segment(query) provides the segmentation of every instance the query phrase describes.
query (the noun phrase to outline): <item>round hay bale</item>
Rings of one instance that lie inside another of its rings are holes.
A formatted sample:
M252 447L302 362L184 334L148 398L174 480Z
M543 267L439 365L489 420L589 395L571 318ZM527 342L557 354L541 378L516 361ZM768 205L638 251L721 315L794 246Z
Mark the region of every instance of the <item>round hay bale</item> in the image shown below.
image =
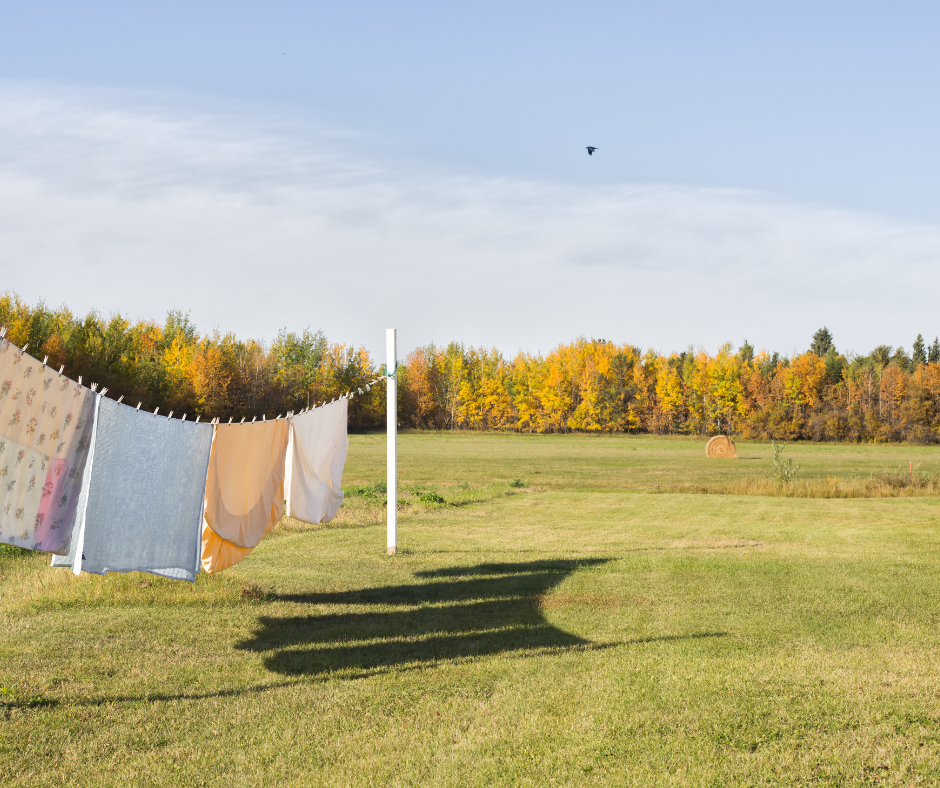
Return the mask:
M737 458L734 442L727 435L718 435L711 438L706 445L706 456L709 458L715 458L726 459Z

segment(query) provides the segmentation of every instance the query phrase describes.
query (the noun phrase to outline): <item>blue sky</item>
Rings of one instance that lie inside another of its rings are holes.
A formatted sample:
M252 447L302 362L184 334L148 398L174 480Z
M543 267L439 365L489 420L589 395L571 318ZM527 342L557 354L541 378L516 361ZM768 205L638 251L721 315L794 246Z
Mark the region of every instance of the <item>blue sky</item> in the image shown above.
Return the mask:
M917 333L940 333L934 302L940 235L937 6L925 4L724 4L394 3L32 3L6 8L0 34L0 283L29 299L159 318L171 307L189 309L198 325L271 338L281 326L323 328L330 337L380 349L384 325L399 325L402 347L457 339L514 350L545 351L582 333L671 351L698 342L713 351L725 339L789 352L805 348L814 329L826 322L841 349L863 352L880 343L909 345Z

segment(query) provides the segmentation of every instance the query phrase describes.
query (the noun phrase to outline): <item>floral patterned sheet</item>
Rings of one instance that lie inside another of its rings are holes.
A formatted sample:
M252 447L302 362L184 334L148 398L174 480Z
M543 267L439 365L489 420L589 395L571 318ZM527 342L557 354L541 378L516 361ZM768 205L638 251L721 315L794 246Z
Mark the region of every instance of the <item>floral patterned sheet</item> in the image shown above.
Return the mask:
M95 393L59 374L5 340L0 338L0 543L64 555L68 553L82 481L92 437Z

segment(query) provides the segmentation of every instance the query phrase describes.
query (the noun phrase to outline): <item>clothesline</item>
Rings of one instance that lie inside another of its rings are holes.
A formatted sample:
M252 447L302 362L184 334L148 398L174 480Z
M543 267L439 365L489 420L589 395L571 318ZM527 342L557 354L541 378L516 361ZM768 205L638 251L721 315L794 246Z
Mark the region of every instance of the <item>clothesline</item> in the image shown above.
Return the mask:
M396 366L392 373L387 373L367 382L353 391L348 391L343 395L333 398L329 403L324 402L311 408L307 407L297 412L288 411L284 414L279 414L274 420L289 418L321 408L333 403L340 399L351 399L370 391L372 386L386 381L397 373L397 361ZM102 388L100 392L97 391L97 382L85 387L103 397L108 392L108 388ZM21 348L7 340L10 345L19 351L21 356L26 352L30 343L25 343ZM230 417L228 424L245 424L247 417L242 417L241 422L233 422L234 417ZM220 417L213 417L209 423L215 425L223 423ZM64 363L57 372L61 377L73 380L64 374ZM0 339L4 339L8 328L0 326ZM174 413L171 409L165 418L171 419ZM258 415L254 415L248 423L255 423ZM48 355L42 361L43 366L47 367ZM159 406L154 409L154 418L159 414ZM75 382L82 387L82 375ZM125 396L123 394L116 401L121 404ZM143 402L139 402L136 408L139 412ZM185 421L188 414L184 413L180 420ZM197 414L196 423L200 422L202 416ZM266 421L266 414L262 414L262 422ZM53 367L48 368L54 371Z
M145 571L173 579L194 580L198 571L219 572L243 559L279 521L286 505L294 517L314 523L331 520L342 502L341 478L348 445L347 429L349 400L364 390L359 387L328 403L285 418L253 420L240 429L213 417L212 423L158 416L104 396L96 382L87 387L64 376L8 341L2 332L0 346L0 542L54 554L53 566L69 567L75 572Z

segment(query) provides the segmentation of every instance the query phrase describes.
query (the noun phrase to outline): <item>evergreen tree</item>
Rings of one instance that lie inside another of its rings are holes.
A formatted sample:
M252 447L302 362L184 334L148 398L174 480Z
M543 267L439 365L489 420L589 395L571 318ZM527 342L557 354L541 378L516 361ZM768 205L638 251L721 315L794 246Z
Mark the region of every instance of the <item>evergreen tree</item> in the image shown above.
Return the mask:
M738 353L739 358L746 364L750 364L754 357L754 348L745 338L743 345L739 348Z
M927 362L926 347L922 335L919 333L912 347L912 362L915 368L919 365Z
M811 352L823 358L830 349L835 351L832 333L824 326L814 333L810 351Z
M940 338L936 337L929 349L928 360L931 363L935 363L940 362Z

